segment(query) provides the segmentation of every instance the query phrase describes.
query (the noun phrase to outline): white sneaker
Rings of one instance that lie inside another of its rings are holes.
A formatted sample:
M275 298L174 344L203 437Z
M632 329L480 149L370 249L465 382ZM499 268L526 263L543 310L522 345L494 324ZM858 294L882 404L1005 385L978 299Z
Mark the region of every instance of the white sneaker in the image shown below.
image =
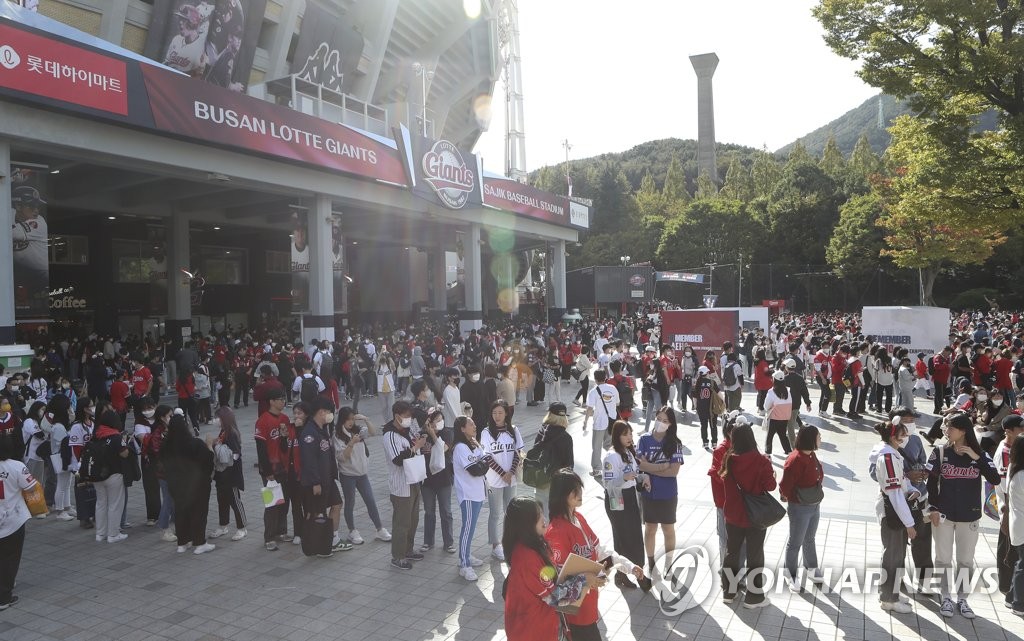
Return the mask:
M298 536L294 536L291 542L292 542L293 545L301 545L301 538Z
M795 593L801 592L802 587L800 582L799 582L787 574L784 575L784 581L790 592Z
M48 513L43 513L35 516L34 518L39 519L44 519L46 518Z
M472 567L462 567L459 571L460 576L468 581L474 582L478 580L478 576Z
M57 514L56 519L60 521L69 521L74 520L75 517L70 514L66 511L63 511Z
M193 553L197 555L212 551L217 547L213 544L207 543L200 546L196 547Z
M484 565L484 561L479 559L472 556L469 557L470 565L473 567L479 567L483 565Z
M357 545L361 545L365 542L358 530L352 529L349 533L348 539L352 544Z
M168 528L164 530L161 536L161 540L165 542L176 542L177 538L176 534Z
M824 584L825 578L820 568L816 568L807 572L807 576L812 583L819 585Z
M108 536L106 539L108 543L116 543L124 540L128 538L128 535L124 533L119 533L113 536Z
M247 534L246 528L240 528L236 532L231 538L232 541L239 541L245 538Z
M77 518L77 514L76 510L72 507L73 508L69 508L65 511L73 518Z
M96 542L103 542L106 538L105 536L101 535L96 535L95 538Z
M227 534L229 530L225 527L219 527L208 535L209 538L219 538Z
M503 548L501 544L497 545L499 546L494 547L492 551L492 555L496 560L501 561L505 561L505 557L503 552Z
M375 538L381 541L388 542L392 540L392 535L387 529L383 527L377 531Z
M177 546L176 551L179 554L187 552L187 550L191 547L191 543L187 545L183 546Z
M765 597L762 601L755 603L744 603L743 606L746 609L757 609L767 607L771 603L769 598Z
M908 614L913 612L913 608L910 604L899 600L894 602L881 602L880 606L883 611L886 611L899 614Z

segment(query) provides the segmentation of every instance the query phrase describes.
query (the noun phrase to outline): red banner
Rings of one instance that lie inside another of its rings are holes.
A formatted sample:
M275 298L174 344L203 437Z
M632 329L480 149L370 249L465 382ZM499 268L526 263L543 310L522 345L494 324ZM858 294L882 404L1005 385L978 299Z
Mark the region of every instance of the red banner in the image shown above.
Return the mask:
M248 150L401 185L406 184L405 175L397 150L353 129L251 97L234 93L209 84L195 82L189 78L175 75L154 67L143 65L142 71L156 127L169 133Z
M567 226L571 224L568 198L543 191L511 179L490 177L484 177L484 196L483 201L485 205L529 217Z
M0 23L0 87L55 100L70 104L125 116L128 112L127 85L127 67L124 61L89 51L15 28Z
M739 324L739 312L735 310L677 310L661 312L662 330L662 342L673 345L674 349L680 350L687 345L691 346L701 358L707 350L720 351L724 342L736 340Z

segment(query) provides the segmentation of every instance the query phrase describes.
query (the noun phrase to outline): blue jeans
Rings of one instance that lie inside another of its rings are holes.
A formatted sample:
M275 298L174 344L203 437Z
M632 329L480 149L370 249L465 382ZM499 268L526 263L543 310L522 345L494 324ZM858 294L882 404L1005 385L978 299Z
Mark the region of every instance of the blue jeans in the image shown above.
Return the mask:
M168 485L166 479L159 479L159 484L161 496L161 506L157 524L160 529L167 529L175 516L174 504L170 494Z
M648 403L645 415L645 431L649 431L651 422L654 420L663 404L658 390L652 386L651 389L651 398Z
M442 541L445 547L453 545L453 519L451 503L452 486L432 487L424 484L421 489L421 496L425 512L423 537L425 545L433 546L435 542L435 533L438 508L440 513Z
M367 475L357 476L349 476L341 473L340 478L344 500L344 518L349 531L354 530L354 496L357 489L366 506L368 514L376 530L380 530L382 525L378 510L369 480Z
M785 554L785 566L790 577L797 578L797 565L799 553L803 549L803 566L808 569L816 569L818 565L815 538L820 516L820 504L807 505L788 503L788 512L790 529Z
M459 549L460 567L470 567L471 565L469 558L476 527L483 504L483 501L460 501L460 509L462 520L460 534Z

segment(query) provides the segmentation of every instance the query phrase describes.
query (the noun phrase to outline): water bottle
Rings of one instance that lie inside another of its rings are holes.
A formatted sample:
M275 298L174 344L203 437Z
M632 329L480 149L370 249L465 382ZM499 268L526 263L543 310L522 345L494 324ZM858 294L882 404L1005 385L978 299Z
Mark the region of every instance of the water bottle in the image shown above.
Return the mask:
M621 486L613 486L607 488L609 506L609 510L614 511L624 511L624 500Z

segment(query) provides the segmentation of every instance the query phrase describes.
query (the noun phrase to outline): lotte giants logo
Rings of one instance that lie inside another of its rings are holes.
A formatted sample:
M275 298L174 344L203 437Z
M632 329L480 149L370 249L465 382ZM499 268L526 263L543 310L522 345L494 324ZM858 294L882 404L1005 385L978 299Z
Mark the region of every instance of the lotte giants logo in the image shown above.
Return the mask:
M11 71L20 64L21 58L17 51L9 45L0 46L0 65Z
M422 168L425 178L445 206L451 209L460 209L468 202L469 196L475 186L475 173L466 164L459 150L449 141L439 140L431 148L422 158Z

